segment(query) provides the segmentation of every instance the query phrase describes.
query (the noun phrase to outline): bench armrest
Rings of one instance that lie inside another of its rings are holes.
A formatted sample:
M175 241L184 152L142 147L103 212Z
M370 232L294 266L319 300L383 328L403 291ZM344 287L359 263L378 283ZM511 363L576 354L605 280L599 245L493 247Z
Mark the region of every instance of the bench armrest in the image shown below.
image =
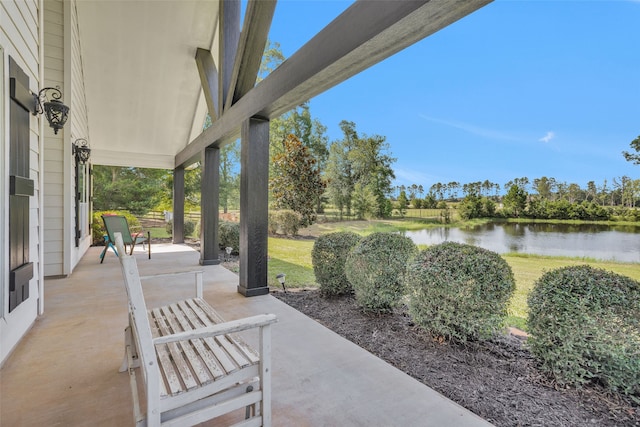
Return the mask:
M203 298L203 271L199 270L195 271L187 271L170 273L160 274L154 275L140 276L140 281L158 278L174 277L176 276L190 274L195 274L195 295L199 298Z
M225 334L238 332L254 328L266 326L276 322L278 318L273 314L263 314L222 323L211 326L159 337L153 339L154 345L163 344L180 341L211 337Z
M146 280L163 277L179 276L180 275L194 274L198 275L198 274L202 275L204 271L200 270L196 270L192 271L187 271L168 273L153 275L140 276L140 280Z

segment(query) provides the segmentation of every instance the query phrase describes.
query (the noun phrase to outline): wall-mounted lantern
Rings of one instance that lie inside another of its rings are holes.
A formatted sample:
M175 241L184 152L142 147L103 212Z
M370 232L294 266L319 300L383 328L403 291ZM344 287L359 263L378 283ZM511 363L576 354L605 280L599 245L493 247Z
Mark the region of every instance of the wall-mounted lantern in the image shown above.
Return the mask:
M80 138L75 140L73 144L73 154L77 163L82 164L86 163L89 159L91 150L88 145L88 141L84 138Z
M33 95L36 104L33 114L36 115L44 113L49 123L50 127L54 129L54 133L57 134L58 130L62 129L68 118L69 107L62 103L61 99L62 95L59 88L46 87L39 91L38 95L34 94ZM51 97L47 98L47 91L51 91Z

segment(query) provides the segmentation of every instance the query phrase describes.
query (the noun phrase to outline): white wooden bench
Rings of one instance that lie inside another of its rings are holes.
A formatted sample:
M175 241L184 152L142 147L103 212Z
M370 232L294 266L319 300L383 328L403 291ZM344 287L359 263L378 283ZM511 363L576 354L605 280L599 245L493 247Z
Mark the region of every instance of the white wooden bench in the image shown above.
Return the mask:
M277 321L274 314L264 314L225 323L209 304L202 299L202 272L196 272L196 297L153 309L147 309L140 280L157 276L140 277L135 258L126 254L121 237L117 232L116 242L129 302L129 325L125 331L125 358L121 372L129 371L134 407L135 426L190 426L245 408L235 426L271 426L270 386L271 382L270 350L271 342L271 324ZM255 351L233 333L259 327L259 352ZM140 387L145 393L146 407L141 412L136 370L141 367L143 382Z

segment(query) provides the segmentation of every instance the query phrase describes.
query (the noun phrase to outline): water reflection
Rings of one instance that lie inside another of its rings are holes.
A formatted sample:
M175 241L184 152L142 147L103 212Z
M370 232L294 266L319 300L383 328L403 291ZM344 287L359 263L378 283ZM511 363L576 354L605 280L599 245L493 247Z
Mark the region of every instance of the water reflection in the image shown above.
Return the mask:
M413 231L405 233L417 244L432 245L447 241L451 241L476 245L499 253L516 252L556 256L584 257L625 262L640 262L640 226L627 225L623 226L610 226L602 224L556 224L534 223L490 223L466 228L436 228Z

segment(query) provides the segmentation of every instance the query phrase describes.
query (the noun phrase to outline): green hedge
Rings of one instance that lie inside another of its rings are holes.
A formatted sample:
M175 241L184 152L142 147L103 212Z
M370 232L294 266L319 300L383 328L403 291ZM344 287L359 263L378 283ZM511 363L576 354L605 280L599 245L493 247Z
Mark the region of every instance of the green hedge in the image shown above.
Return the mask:
M311 254L313 267L316 281L320 286L321 293L326 296L334 296L352 293L353 289L346 276L345 269L345 263L349 252L360 240L360 236L352 232L335 232L318 237L315 242Z
M528 323L530 335L528 342L532 352L541 362L542 369L550 374L561 384L580 385L591 382L601 383L611 390L640 397L640 283L630 278L585 265L560 268L546 273L537 281L529 297L529 312Z
M407 270L405 279L409 297L409 312L415 323L432 334L465 341L489 338L503 329L509 300L515 290L515 281L510 267L505 260L496 253L475 246L451 242L447 242L421 251Z
M407 264L417 252L417 248L411 239L396 233L382 232L376 232L362 239L349 253L345 266L346 275L354 290L357 303L364 312L377 313L391 312L398 304L404 294L403 276Z

